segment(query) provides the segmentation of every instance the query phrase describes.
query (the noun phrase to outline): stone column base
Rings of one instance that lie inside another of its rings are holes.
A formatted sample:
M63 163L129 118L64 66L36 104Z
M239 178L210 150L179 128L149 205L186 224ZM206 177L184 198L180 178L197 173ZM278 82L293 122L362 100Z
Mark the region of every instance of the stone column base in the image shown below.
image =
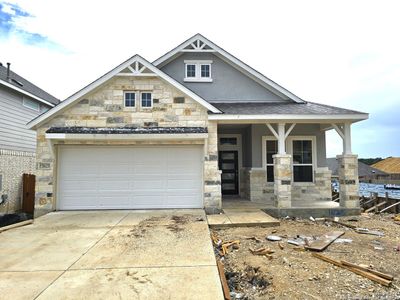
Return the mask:
M274 189L275 207L280 208L291 208L291 190L292 182L291 155L285 154L277 154L273 156L274 164Z
M339 155L337 156L339 167L338 171L339 175L339 184L340 202L340 206L346 208L360 208L359 197L359 191L358 168L358 155Z

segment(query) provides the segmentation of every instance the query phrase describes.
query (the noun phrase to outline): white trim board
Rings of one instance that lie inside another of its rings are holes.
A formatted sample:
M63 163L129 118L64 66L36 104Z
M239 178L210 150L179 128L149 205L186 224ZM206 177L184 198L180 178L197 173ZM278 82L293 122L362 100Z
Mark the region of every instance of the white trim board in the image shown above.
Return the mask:
M229 121L266 121L270 122L274 120L286 120L290 123L293 123L293 120L300 120L308 121L313 120L324 123L332 123L332 121L348 120L359 121L368 119L368 114L355 114L321 115L314 115L286 114L274 114L254 115L248 114L244 115L238 114L226 114L214 115L212 114L208 116L208 120Z
M208 133L196 133L174 134L79 134L57 133L46 133L46 139L55 140L203 140L208 138Z
M159 58L153 62L154 66L161 67L170 61L176 55L182 52L189 52L185 48L199 41L205 45L209 47L209 49L199 49L189 50L192 52L205 52L210 50L216 54L222 59L237 69L243 72L248 76L259 83L266 88L275 93L281 96L285 96L293 101L300 103L304 103L304 101L297 96L292 93L257 71L238 59L200 34L196 34L178 46Z
M80 99L87 94L100 86L115 76L116 76L122 71L135 63L139 63L147 68L157 76L181 91L188 96L209 110L214 113L221 113L221 111L199 96L163 72L139 55L135 55L129 59L107 73L57 105L52 109L31 121L27 124L30 129L33 129L44 122L57 113L64 109L71 104ZM132 72L132 76L136 76Z
M49 106L53 107L56 105L54 104L49 102L28 92L9 83L0 79L0 84L1 84L9 88L19 92L36 100Z

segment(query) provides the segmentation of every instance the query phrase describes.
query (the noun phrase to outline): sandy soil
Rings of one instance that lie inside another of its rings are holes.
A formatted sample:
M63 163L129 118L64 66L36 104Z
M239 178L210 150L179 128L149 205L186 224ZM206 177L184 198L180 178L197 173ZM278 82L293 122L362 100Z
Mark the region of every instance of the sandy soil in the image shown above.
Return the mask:
M221 241L240 240L238 249L229 248L229 253L222 258L225 268L225 272L231 291L232 299L400 299L400 252L396 250L400 243L400 225L395 223L392 219L393 215L382 215L365 214L357 217L358 221L348 221L355 218L341 218L340 221L372 230L378 230L384 233L384 237L357 233L353 230L331 222L313 222L309 220L282 220L280 227L268 228L253 227L249 228L233 228L212 231ZM333 243L321 253L336 260L345 260L357 264L372 265L374 269L387 273L392 274L395 278L391 287L386 287L339 267L312 257L310 251L299 251L297 246L288 244L287 240L298 235L312 237L336 230L341 230L346 232L341 238L352 239L352 243ZM270 260L265 256L253 255L248 248L254 248L267 247L275 251ZM281 236L283 240L279 243L283 248L279 247L278 242L267 241L266 236L271 234ZM246 238L255 237L260 241ZM219 250L215 254L220 257Z

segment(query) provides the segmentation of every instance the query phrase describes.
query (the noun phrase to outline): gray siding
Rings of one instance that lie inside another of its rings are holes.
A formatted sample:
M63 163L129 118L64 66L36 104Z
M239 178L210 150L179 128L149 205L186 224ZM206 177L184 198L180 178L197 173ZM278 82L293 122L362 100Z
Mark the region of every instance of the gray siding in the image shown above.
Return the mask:
M36 148L36 135L35 131L29 130L26 125L31 120L44 111L45 107L41 105L41 113L23 106L23 95L8 88L0 85L0 149L20 151L35 152Z
M326 153L325 132L320 130L320 124L297 124L293 130L290 134L290 136L316 136L317 158L317 167L327 167L326 157ZM251 136L252 134L252 167L262 167L262 136L271 136L273 135L267 127L266 125L258 124L256 125L252 125Z
M280 97L262 86L258 83L230 65L212 53L185 53L161 68L167 74L208 101L232 101L236 100L243 101L271 101L275 102L288 100ZM213 82L209 83L191 82L183 82L185 74L184 65L184 60L213 60L211 74Z

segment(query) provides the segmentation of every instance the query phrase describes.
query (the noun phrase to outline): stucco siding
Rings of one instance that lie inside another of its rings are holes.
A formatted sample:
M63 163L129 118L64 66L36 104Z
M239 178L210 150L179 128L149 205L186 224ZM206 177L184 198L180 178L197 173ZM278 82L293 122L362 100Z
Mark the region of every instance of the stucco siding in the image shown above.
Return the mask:
M174 60L162 67L161 70L208 101L231 101L235 100L246 101L284 101L286 100L273 93L243 73L212 53L184 53ZM213 82L209 83L189 82L184 82L185 72L184 60L212 60L211 75Z

